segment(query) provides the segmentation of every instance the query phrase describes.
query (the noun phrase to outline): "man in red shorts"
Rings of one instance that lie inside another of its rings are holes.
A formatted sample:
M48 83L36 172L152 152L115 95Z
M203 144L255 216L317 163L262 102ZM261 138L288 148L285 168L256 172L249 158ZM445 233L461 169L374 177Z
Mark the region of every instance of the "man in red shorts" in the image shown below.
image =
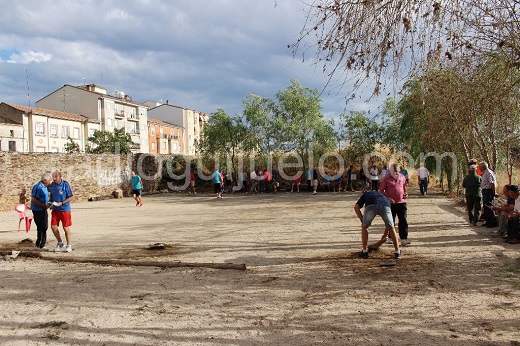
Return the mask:
M73 195L70 184L66 181L62 180L61 171L55 171L52 175L53 181L50 185L50 198L53 203L52 209L51 226L52 231L58 242L57 246L54 249L55 252L60 251L65 245L65 252L71 252L72 250L70 228L72 224L71 219L71 208L70 203L73 199ZM60 221L64 230L67 243L65 244L62 240L58 228Z

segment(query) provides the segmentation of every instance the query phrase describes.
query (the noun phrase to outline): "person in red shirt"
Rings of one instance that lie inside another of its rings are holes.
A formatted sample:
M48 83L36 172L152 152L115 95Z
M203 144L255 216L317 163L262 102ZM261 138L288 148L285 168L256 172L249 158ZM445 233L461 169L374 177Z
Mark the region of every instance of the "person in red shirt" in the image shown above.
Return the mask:
M378 190L389 199L391 206L391 210L394 223L397 215L398 219L398 224L399 236L401 240L401 246L405 246L409 244L408 237L407 206L406 201L407 195L406 186L407 188L406 177L399 172L399 166L396 164L392 164L389 173L382 179Z
M190 172L190 189L189 193L191 194L192 193L197 194L197 192L195 190L195 174L192 169Z

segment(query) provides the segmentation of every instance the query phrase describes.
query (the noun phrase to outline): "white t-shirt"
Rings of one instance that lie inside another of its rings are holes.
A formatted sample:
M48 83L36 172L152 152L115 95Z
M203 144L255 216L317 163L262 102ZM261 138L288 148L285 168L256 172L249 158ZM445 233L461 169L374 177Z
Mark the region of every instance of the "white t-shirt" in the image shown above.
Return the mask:
M256 180L257 179L257 175L255 171L251 171L250 175L250 179L252 180Z
M516 198L518 199L515 199L515 204L514 209L516 212L520 212L520 198Z
M418 175L420 179L427 179L429 176L429 172L426 167L422 166L417 171L417 175Z
M370 179L373 180L378 180L378 174L379 172L377 168L375 167L374 167L370 169L370 177L371 175Z

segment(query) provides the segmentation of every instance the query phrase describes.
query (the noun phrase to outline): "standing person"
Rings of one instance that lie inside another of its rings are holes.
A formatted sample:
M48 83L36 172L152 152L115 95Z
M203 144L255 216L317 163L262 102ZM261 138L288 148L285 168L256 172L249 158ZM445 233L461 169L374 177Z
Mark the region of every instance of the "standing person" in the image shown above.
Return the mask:
M233 191L232 186L233 188L233 181L232 172L230 171L225 174L225 186L226 184L225 191L228 193L232 193Z
M306 176L307 188L308 191L311 191L312 185L311 187L312 181L311 169L307 169L305 173Z
M142 181L140 176L133 171L131 171L131 178L132 192L133 198L136 202L136 206L138 207L142 207L143 206L142 199L141 194L142 196Z
M466 205L468 214L469 221L472 225L476 226L478 221L481 208L482 192L482 180L480 176L476 174L476 165L471 165L468 170L468 174L464 177L463 181L462 186L465 190Z
M479 165L483 173L482 176L482 200L484 207L484 217L485 223L481 226L485 226L491 228L498 226L498 223L495 216L494 212L491 208L493 204L496 192L497 181L494 172L489 168L487 163L483 161Z
M368 185L368 180L365 174L365 171L363 167L361 167L359 174L359 180L361 184L362 190L364 193L367 189Z
M318 180L319 175L318 171L315 167L312 172L312 180L311 184L313 189L313 195L315 195L317 194Z
M242 179L242 191L246 192L246 194L248 190L247 181L247 175L245 171L243 169L241 173Z
M428 169L424 166L424 162L421 162L419 167L417 171L418 181L420 188L420 192L423 197L427 195L428 186L430 173L429 173Z
M65 245L62 239L58 228L60 221L64 230L67 243L65 248L67 253L72 251L70 226L72 225L71 214L71 207L70 203L74 197L70 184L66 181L62 179L62 175L60 171L56 170L52 175L53 181L50 185L50 196L53 203L51 221L51 229L58 242L58 243L54 249L55 252L60 251Z
M275 166L272 170L271 174L271 178L272 182L273 193L277 193L278 187L279 184L277 180L278 178L278 172L276 167Z
M345 187L345 192L350 191L354 191L353 184L353 178L354 172L353 170L354 168L351 164L347 172L347 183Z
M386 163L385 165L384 163L383 168L381 174L381 179L383 179L390 171L387 167Z
M214 172L212 176L213 186L214 184L214 191L216 194L217 199L221 199L222 197L221 193L222 193L221 189L222 185L222 178L221 173L217 167L216 167Z
M264 186L266 194L271 192L272 179L272 176L269 170L266 168L264 171L263 177L264 179Z
M406 200L407 196L407 190L406 178L398 172L398 164L392 164L389 173L381 181L379 189L380 192L389 199L391 206L391 210L393 222L395 224L396 215L398 218L398 224L399 236L401 240L401 246L405 246L410 244L408 237L407 206Z
M253 192L257 193L257 175L255 169L251 169L250 176L250 193L254 193Z
M385 231L380 241L372 246L370 248L377 248L390 236L393 242L394 248L395 249L394 256L396 258L401 258L402 256L396 234L392 217L390 201L382 194L378 191L370 191L363 193L353 208L361 222L362 232L362 250L359 257L365 258L369 258L368 249L368 229L370 226L376 215L379 215L385 223ZM361 212L361 208L365 207L365 211L364 216Z
M46 238L48 226L48 208L49 198L48 187L52 182L52 175L49 173L45 173L41 176L41 180L33 186L31 193L31 203L30 208L32 211L34 221L37 227L37 231L36 248L45 249Z
M379 185L379 171L375 164L374 162L370 170L371 191L378 191Z
M409 185L409 174L406 168L402 165L400 167L400 173L405 177L407 185Z
M192 193L197 194L197 192L195 190L195 179L196 181L195 172L194 174L193 169L190 169L190 189L189 193L191 194Z
M292 182L291 191L289 192L294 192L294 188L296 185L297 191L298 192L300 192L300 188L301 174L295 176L293 181Z

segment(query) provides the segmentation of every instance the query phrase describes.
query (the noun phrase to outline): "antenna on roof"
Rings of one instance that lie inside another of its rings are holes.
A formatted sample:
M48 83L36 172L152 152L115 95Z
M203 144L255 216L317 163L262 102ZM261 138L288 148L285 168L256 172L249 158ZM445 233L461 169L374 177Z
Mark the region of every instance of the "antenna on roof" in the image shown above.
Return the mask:
M28 105L29 109L31 107L30 96L29 81L28 72L28 68L25 68L26 75L27 89L27 93Z

